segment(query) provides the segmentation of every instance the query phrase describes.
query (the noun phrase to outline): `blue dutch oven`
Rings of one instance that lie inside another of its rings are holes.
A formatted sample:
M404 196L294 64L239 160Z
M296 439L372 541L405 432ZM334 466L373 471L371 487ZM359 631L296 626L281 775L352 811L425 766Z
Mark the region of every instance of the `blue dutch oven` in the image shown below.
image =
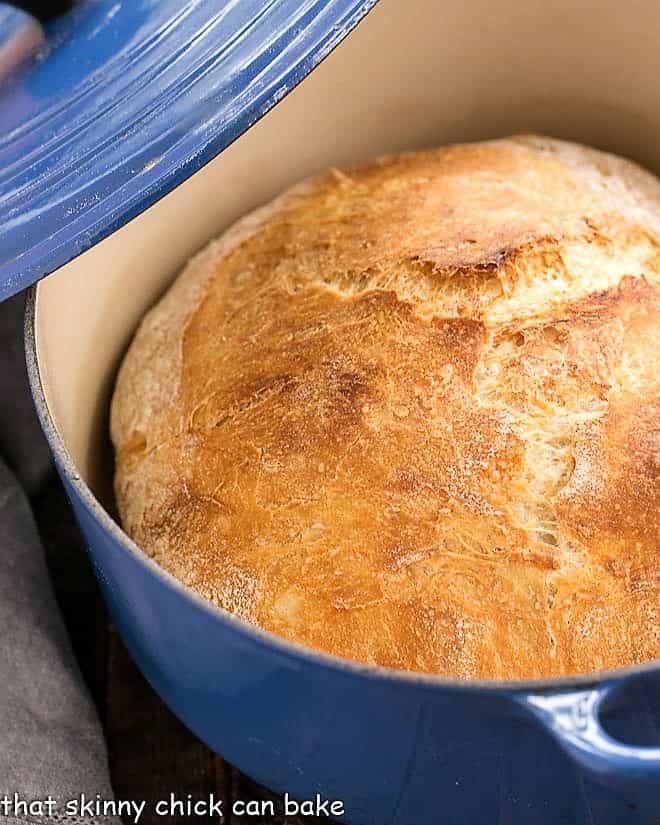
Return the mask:
M276 2L88 2L47 26L42 40L24 15L0 8L0 296L7 296L57 270L29 291L26 318L27 363L36 405L112 616L133 657L157 692L194 733L256 781L298 799L342 800L347 822L368 825L653 825L660 822L660 663L607 672L530 682L459 681L356 664L285 642L209 604L157 566L124 534L114 519L107 426L108 402L116 367L138 321L190 254L240 215L315 169L386 151L530 129L576 139L625 153L660 172L660 100L657 95L660 13L654 0L623 9L618 2L470 1L460 4L417 0L369 2L354 0L280 0Z

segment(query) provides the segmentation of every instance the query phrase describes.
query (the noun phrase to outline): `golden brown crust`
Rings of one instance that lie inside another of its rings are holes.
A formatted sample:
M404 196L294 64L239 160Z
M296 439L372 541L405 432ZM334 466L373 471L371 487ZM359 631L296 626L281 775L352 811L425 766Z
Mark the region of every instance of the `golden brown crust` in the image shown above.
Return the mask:
M162 301L145 318L122 366L112 407L111 428L117 457L116 492L124 527L163 566L217 604L286 637L353 659L462 677L518 678L596 670L660 657L659 436L660 183L628 162L574 144L529 136L391 157L305 182L245 219L192 261Z

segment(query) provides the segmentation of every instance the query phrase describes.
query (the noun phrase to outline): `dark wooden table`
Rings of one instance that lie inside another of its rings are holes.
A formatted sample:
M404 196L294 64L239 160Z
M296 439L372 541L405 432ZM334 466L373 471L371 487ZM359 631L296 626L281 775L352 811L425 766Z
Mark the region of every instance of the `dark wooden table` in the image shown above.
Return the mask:
M140 820L141 825L162 825L166 823L215 822L224 825L298 825L331 821L314 817L285 817L279 798L256 785L200 742L176 719L146 682L128 655L108 616L62 488L54 473L31 500L43 541L57 597L73 642L83 675L96 702L107 739L112 779L116 797L125 800L146 800L148 804ZM153 802L169 798L170 792L183 801L190 794L193 799L207 800L211 793L224 800L225 817L180 816L164 817L156 815ZM231 815L232 803L237 800L273 800L277 815L265 817Z

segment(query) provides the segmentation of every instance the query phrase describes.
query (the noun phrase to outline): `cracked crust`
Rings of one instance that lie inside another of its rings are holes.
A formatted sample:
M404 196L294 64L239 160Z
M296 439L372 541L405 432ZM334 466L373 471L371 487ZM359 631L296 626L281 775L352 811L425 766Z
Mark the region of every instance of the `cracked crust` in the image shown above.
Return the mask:
M216 604L286 637L355 660L462 677L521 678L592 671L660 657L659 438L660 183L627 161L574 145L532 135L390 157L304 182L243 220L194 259L141 325L121 368L112 405L111 430L117 457L115 487L124 528L149 555Z

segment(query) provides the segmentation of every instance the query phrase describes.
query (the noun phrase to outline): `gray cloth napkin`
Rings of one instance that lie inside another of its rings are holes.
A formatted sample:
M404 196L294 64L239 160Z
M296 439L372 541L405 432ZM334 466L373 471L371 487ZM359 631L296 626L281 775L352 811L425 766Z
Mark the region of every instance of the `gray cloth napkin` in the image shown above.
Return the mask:
M34 491L50 471L50 460L29 398L22 355L22 298L0 304L0 453L7 463L0 458L0 825L75 823L82 825L118 825L117 820L80 811L81 802L112 799L105 747L96 711L83 682L53 594L40 541L24 489ZM25 802L47 802L50 796L54 805L25 808ZM78 816L67 818L67 803L74 801Z

